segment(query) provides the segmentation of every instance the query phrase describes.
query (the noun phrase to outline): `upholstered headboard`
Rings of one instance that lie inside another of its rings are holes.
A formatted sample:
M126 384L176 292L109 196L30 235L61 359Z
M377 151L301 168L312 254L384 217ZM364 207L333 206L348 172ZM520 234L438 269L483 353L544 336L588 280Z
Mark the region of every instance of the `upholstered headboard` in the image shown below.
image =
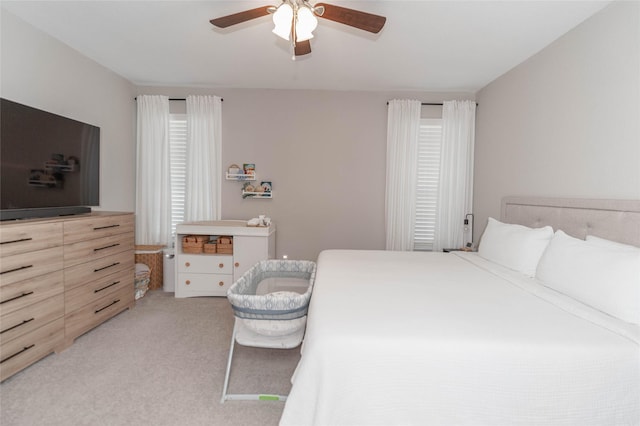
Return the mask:
M531 227L552 226L554 230L560 229L568 234L582 239L587 235L592 235L640 247L640 200L571 199L561 198L538 198L509 196L502 199L501 220L506 223L514 223Z

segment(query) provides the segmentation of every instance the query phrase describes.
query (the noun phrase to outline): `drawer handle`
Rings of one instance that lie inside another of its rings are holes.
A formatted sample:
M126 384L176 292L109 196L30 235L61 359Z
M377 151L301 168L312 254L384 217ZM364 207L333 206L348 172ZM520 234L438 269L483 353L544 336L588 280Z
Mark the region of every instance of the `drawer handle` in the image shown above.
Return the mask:
M33 291L29 291L31 292L22 293L22 294L8 299L1 302L0 303L1 304L7 303L11 301L16 300L20 298L28 296L34 293Z
M20 239L14 240L2 242L1 241L0 245L9 244L13 243L24 242L33 240L33 238L24 238Z
M224 286L224 282L222 281L220 281L218 285L221 287Z
M185 267L190 267L190 265L191 267L190 262L185 262Z
M116 247L120 245L121 244L118 243L114 244L98 248L94 248L94 252L97 252L106 249Z
M118 224L113 224L115 225L111 225L99 227L94 227L93 229L94 231L99 230L113 228L121 226Z
M104 290L120 283L120 281L116 281L104 287L94 290L94 294Z
M94 268L94 272L98 272L120 264L120 262L116 262L112 264L101 268L95 269Z
M220 263L219 266L219 268L223 268L224 267L224 263Z
M0 272L0 275L12 272L14 272L26 269L33 267L33 265L26 265L28 266L23 266L9 270Z
M1 360L0 359L0 363L4 363L4 362L9 360L34 347L35 345L36 344L31 344L31 345L23 347L23 349L19 351L14 354L7 357Z
M235 264L235 267L239 267L240 266L239 262L235 262L234 266Z
M0 331L0 335L1 334L14 329L30 322L34 320L35 318L33 317L27 320L24 320L20 323L8 328L4 330Z
M105 306L104 307L94 311L95 315L96 314L120 302L120 299L116 299L118 300L115 300L109 304Z
M190 285L191 284L190 280L186 280L185 283L186 285Z

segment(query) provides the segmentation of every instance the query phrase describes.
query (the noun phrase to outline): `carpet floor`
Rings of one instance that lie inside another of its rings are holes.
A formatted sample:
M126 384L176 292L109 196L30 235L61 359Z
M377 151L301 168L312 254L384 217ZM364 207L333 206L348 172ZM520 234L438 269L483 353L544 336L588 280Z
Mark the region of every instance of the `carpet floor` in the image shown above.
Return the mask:
M172 294L158 290L148 292L132 310L127 310L77 339L71 347L58 354L52 354L0 384L0 424L4 426L17 425L230 425L277 425L284 406L282 401L234 401L220 402L234 317L227 299L214 297L175 299ZM287 394L290 389L290 378L300 357L300 348L285 350L244 347L236 345L229 388L230 393L262 393Z

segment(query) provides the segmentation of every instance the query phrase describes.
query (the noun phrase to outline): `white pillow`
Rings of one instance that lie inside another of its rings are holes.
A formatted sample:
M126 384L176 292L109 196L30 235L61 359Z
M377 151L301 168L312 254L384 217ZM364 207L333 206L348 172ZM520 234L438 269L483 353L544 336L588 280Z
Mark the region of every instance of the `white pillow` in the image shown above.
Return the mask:
M535 276L545 285L621 320L640 325L640 250L631 250L600 242L586 241L569 236L561 231L557 231L540 261Z
M553 235L553 230L549 225L542 228L531 228L520 225L506 224L490 217L486 228L482 236L478 250L479 256L508 268L516 270L528 276L533 277L539 260Z

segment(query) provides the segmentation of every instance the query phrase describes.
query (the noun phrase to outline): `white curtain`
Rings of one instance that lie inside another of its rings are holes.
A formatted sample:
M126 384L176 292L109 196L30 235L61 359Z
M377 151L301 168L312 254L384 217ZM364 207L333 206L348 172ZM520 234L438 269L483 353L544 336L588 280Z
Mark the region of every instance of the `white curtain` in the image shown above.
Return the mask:
M421 102L414 100L391 100L388 106L387 146L385 212L386 250L393 250L408 251L413 250L417 169L417 153L420 123Z
M188 96L186 100L187 124L187 167L185 205L185 221L206 220L220 220L221 209L221 98L214 96Z
M137 157L136 180L136 244L169 244L171 237L171 212L169 158L169 98L165 96L151 95L139 95L137 99Z
M475 126L475 115L476 105L474 101L445 101L443 105L443 122L439 198L438 196L434 251L439 251L445 248L456 248L461 247L465 244L464 225L464 219L467 214L472 213L473 197L473 173Z

